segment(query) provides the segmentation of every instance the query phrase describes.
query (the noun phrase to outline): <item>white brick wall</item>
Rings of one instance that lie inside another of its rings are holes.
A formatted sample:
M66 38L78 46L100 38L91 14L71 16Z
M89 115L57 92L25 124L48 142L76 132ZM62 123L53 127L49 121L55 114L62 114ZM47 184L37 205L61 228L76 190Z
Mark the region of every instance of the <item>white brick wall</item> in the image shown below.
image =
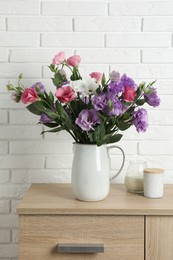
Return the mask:
M162 102L160 107L153 109L149 108L149 119L150 127L145 134L137 134L133 128L125 132L123 139L119 143L126 153L126 161L123 173L114 181L123 183L123 177L129 160L136 158L145 159L150 167L161 167L165 169L165 183L173 183L173 110L172 106L173 86L173 1L155 0L63 0L0 0L0 260L18 260L18 219L16 213L16 208L21 198L32 182L70 182L70 172L72 161L72 139L64 132L57 136L49 133L41 136L42 127L37 124L37 117L28 112L22 104L16 104L12 102L5 86L9 81L15 85L18 75L22 72L24 76L24 84L29 86L37 81L41 81L50 89L55 90L50 80L51 74L47 66L57 52L61 50L66 52L68 57L76 52L82 57L81 72L85 75L92 71L103 71L107 73L112 69L117 69L122 73L124 72L135 78L137 82L157 79L158 91L161 97ZM115 150L111 152L111 175L117 170L121 162L121 154Z

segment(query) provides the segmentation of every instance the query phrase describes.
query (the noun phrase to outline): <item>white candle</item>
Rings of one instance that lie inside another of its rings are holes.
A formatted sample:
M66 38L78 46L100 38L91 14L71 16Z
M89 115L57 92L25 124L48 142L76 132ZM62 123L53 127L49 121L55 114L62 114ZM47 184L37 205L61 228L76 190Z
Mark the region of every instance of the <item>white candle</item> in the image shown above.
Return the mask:
M164 186L163 183L163 175L164 171L163 169L155 168L148 168L144 169L144 196L150 198L159 198L163 197Z
M126 188L129 192L142 193L143 191L143 178L141 174L137 173L134 173L130 174L126 176L125 177L125 184Z

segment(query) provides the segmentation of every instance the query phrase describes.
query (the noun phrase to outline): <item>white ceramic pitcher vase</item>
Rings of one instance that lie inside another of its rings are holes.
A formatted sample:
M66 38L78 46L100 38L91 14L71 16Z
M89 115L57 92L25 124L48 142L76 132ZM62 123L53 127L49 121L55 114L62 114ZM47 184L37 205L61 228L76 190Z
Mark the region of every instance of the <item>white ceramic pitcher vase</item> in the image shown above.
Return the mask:
M123 150L118 146L113 145L108 147L106 145L98 146L94 144L82 144L74 143L74 155L72 167L72 188L73 192L77 199L84 201L97 201L105 199L109 193L110 181L119 175L124 165L125 159L125 155ZM119 149L122 152L123 158L122 164L118 172L114 176L110 177L110 168L109 151L115 148Z

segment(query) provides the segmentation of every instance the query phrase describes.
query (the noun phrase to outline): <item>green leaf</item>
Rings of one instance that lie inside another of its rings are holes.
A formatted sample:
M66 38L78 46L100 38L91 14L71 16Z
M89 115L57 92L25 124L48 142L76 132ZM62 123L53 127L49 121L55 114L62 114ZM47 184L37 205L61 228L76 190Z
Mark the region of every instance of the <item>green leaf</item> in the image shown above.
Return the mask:
M119 130L124 131L131 127L131 124L128 122L129 123L121 122L117 124L117 126Z
M109 143L114 143L119 141L122 137L122 135L120 134L115 134L117 135L113 135L113 136L109 138Z
M56 108L58 113L60 117L60 121L62 121L68 129L69 130L74 130L76 128L74 124L72 123L71 118L67 113L64 108L58 100L57 100L55 104L56 104Z
M57 87L63 86L62 85L64 82L65 81L67 80L65 75L64 75L59 71L61 70L56 70L54 76L54 78L52 78L53 84Z
M54 97L52 93L53 92L49 92L49 93L48 95L45 91L44 94L45 95L41 97L45 102L45 107L50 108L48 107L52 107L53 109L54 105Z
M46 114L50 119L55 120L59 119L59 115L51 110L50 109L46 109L44 112L44 114Z
M148 87L153 86L155 84L157 80L155 80L153 81L146 86Z
M101 125L97 126L92 134L93 141L96 142L99 140L102 140L104 138L106 131L104 124L99 124Z
M43 134L47 132L53 133L56 132L58 133L59 132L62 130L64 130L64 128L62 127L59 127L49 130L42 131L41 134Z
M37 101L31 104L26 107L30 112L37 115L42 115L40 114L44 113L45 109L43 102L39 101Z
M102 90L101 91L101 86L99 85L100 86L96 89L96 93L99 94L100 94Z
M70 79L73 81L77 80L82 79L79 72L77 67L73 67L72 75L71 75Z
M60 123L44 123L42 124L50 128L54 128L60 125L58 124Z
M51 104L53 105L54 103L54 96L52 92L50 90L49 95L49 99Z
M53 84L57 87L61 86L63 82L63 80L57 77L53 77L55 78L52 78Z
M96 142L97 146L102 146L100 145L107 144L108 143L108 139L101 139L103 140L99 140Z
M135 102L138 106L141 106L146 102L145 99L140 99Z
M55 65L51 64L48 66L52 72L55 72Z
M117 134L110 137L112 138L109 138L109 145L111 143L115 143L119 141L122 137L122 135L121 134Z
M69 105L70 108L72 112L72 115L76 117L75 118L77 117L80 112L84 109L88 109L89 108L87 104L86 104L81 100L80 99L78 100L76 99L75 101L71 101Z

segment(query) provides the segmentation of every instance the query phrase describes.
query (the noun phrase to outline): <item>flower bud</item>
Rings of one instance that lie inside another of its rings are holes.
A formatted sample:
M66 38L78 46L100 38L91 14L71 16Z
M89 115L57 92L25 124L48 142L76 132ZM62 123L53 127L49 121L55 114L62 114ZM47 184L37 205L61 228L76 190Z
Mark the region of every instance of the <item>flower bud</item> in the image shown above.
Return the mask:
M7 86L6 84L7 89L10 91L14 90L14 88L12 84L8 84Z

